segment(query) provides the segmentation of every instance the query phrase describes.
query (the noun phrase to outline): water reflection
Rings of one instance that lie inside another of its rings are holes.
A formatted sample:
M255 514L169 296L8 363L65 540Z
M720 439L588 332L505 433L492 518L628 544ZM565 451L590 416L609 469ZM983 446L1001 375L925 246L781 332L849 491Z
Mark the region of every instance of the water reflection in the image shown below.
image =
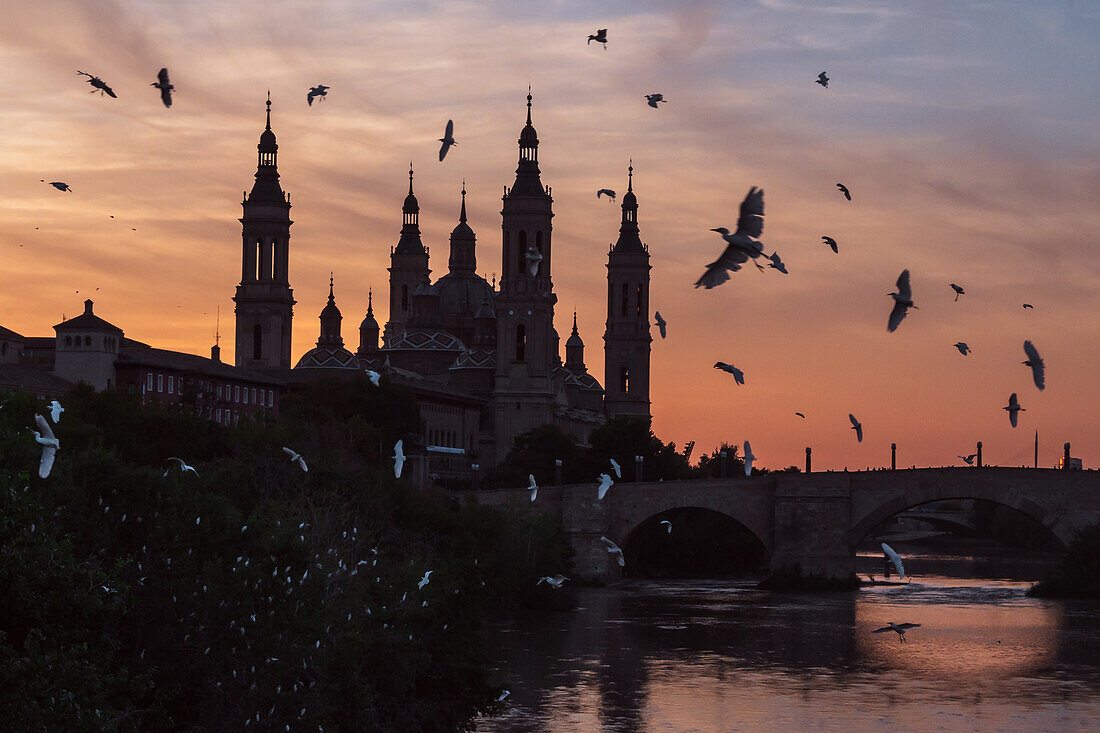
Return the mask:
M814 595L773 594L726 582L629 582L610 588L580 590L581 608L574 612L526 615L502 625L497 636L501 672L512 692L511 705L502 717L479 721L478 731L650 731L803 730L816 727L898 730L969 729L1083 730L1100 716L1100 604L1067 605L1024 598L1025 583L932 577L908 585L867 588L856 594ZM902 645L895 634L870 634L887 621L922 623Z

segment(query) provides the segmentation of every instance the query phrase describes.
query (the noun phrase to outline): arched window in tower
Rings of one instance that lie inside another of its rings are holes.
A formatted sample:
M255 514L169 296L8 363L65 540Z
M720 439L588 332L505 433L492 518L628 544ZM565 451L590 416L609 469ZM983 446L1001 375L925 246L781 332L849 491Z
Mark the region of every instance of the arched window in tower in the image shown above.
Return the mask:
M630 371L629 367L623 366L620 372L620 392L623 394L628 394L630 386Z
M517 255L517 274L522 274L525 272L526 264L525 256L527 248L527 235L526 231L520 231L518 235L518 246L516 251Z
M255 245L254 259L255 279L259 280L263 278L262 266L263 258L263 241L257 238Z
M408 311L409 307L408 289L408 285L401 285L401 307L402 311Z
M646 312L644 285L640 283L637 285L636 302L636 315L641 318Z
M526 333L525 324L518 324L516 328L516 353L515 360L521 362L525 361Z
M543 232L541 231L536 232L535 246L539 253L544 256L544 261L545 259L545 253L543 247ZM547 260L540 263L538 272L541 274L547 274L549 263Z
M260 324L255 324L253 327L253 359L258 360L262 359L262 330Z
M628 316L629 287L629 285L623 282L621 292L621 316Z

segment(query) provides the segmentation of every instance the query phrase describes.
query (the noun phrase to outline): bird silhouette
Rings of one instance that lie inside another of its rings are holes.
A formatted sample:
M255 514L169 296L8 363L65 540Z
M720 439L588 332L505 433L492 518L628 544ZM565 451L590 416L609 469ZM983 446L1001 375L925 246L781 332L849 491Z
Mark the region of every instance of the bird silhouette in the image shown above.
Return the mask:
M166 66L159 71L157 76L158 80L150 85L160 89L161 99L166 108L170 108L172 103L171 93L175 88L169 81L168 72Z
M618 563L621 567L626 565L622 549L615 543L609 539L601 535L601 539L607 546L607 551L612 554L616 555Z
M752 452L750 444L748 440L744 441L743 458L744 468L746 477L751 476L752 464L756 457Z
M1018 417L1018 412L1022 411L1026 411L1026 409L1020 406L1016 393L1012 393L1010 396L1008 405L1003 408L1005 410L1009 412L1010 423L1013 428L1017 427Z
M1031 368L1034 382L1039 390L1043 390L1045 386L1045 368L1043 360L1030 340L1025 340L1023 347L1028 358L1023 364Z
M98 91L101 95L105 94L113 98L117 98L117 96L111 88L99 78L88 73L77 70L77 74L87 76L87 80L94 88L91 93Z
M658 310L654 315L655 320L655 324L658 328L662 339L666 338L666 329L667 323L662 317Z
M374 386L379 386L379 382L381 375L379 372L370 369L366 369L365 372L366 375Z
M645 97L647 100L647 104L653 108L658 109L658 102L663 102L667 103L667 100L664 99L663 94L659 93L653 93L645 95Z
M61 415L65 410L57 400L52 400L49 405L51 419L56 424L59 420Z
M396 478L400 478L404 463L406 459L403 450L403 440L399 440L395 445L393 458L394 462L394 472Z
M422 589L426 585L429 583L429 577L434 571L430 570L426 571L422 578L418 583L418 589Z
M606 50L607 38L607 33L608 29L600 29L594 34L587 35L587 46L594 40L603 45L605 51Z
M287 455L291 463L296 463L304 472L308 472L308 467L302 456L293 450L287 447L283 447L282 449Z
M307 105L311 106L315 98L319 98L323 102L327 96L327 92L330 87L325 85L318 85L310 88L307 94Z
M887 559L891 561L895 568L900 579L905 579L906 574L901 556L892 548L887 543L880 543L884 554Z
M170 457L166 460L175 462L179 466L181 474L182 473L190 472L198 476L197 471L181 459L177 457ZM171 467L165 471L162 477L167 477Z
M537 276L543 257L541 253L535 244L530 244L526 250L525 257L529 274L533 277Z
M72 192L71 188L68 183L57 181L52 182L48 182L48 185L52 186L58 190L64 192ZM44 179L40 179L41 182L45 182Z
M973 465L974 461L976 457L976 454L971 454L966 456L958 455L957 457L961 459L968 465Z
M773 254L769 256L771 262L767 267L775 269L784 274L789 274L785 266L777 252L773 252Z
M742 203L736 231L732 235L727 228L722 227L710 230L719 233L727 243L727 247L719 258L708 265L706 271L695 284L696 288L702 286L709 290L729 280L729 273L739 270L742 264L750 258L757 259L763 252L763 244L758 238L762 232L764 217L763 190L752 186Z
M439 153L439 162L443 161L450 147L457 144L453 136L453 120L448 120L445 129L444 137L439 139L442 144Z
M535 501L537 495L538 487L533 474L529 474L529 485L527 488L530 493L530 501Z
M950 287L954 290L955 294L955 301L957 302L959 295L965 294L965 290L960 286L954 283L949 283Z
M602 195L607 195L610 200L614 201L616 197L616 192L613 190L604 188L597 191L597 199Z
M612 468L617 478L621 478L622 474L620 464L612 457L609 461Z
M920 626L920 624L914 623L908 623L896 624L893 622L888 622L888 626L873 630L873 633L878 633L892 631L898 633L900 641L904 643L906 641L905 636L906 629L914 628Z
M717 362L714 366L714 368L723 370L733 375L736 383L740 385L744 385L744 375L742 371L732 365L722 362Z
M793 413L804 419L806 419L806 417L803 413L795 411L797 412Z
M60 446L59 442L45 418L39 414L35 414L35 421L39 431L32 430L37 443L43 446L39 468L39 476L44 479L48 477Z
M827 76L825 70L818 75L818 78L814 81L819 84L825 88L828 88L829 79Z
M1024 303L1022 307L1025 309L1033 309L1034 307L1033 305L1028 303Z
M849 413L849 419L852 424L851 429L855 430L857 438L857 442L862 442L863 434L862 425L856 418L852 413Z
M610 488L613 484L613 481L609 474L601 473L599 477L598 496L598 500L602 500Z
M564 582L570 579L562 574L558 574L554 576L544 576L540 578L536 585L540 584L544 582L546 583L556 590L561 588Z
M954 343L954 347L964 356L968 355L970 348L965 342L961 342Z
M832 237L826 236L822 236L823 243L831 248L834 253L838 253L838 245L836 241Z
M896 285L898 289L898 293L889 293L895 302L888 319L888 332L894 332L900 323L905 318L908 308L916 308L912 300L912 296L909 279L909 270L907 269L902 271L897 281Z
M845 196L846 200L851 201L852 199L851 195L847 187L842 183L838 182L836 185L839 191Z

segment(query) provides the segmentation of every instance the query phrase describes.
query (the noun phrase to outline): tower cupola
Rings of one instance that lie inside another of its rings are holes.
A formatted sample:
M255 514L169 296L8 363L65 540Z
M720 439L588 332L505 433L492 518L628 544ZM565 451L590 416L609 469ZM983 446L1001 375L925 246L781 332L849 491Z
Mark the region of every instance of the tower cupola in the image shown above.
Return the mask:
M459 223L452 231L450 238L450 247L449 270L452 273L464 272L473 274L476 270L476 235L467 222L466 207L466 190L463 182Z
M577 318L576 311L574 311L572 332L566 343L566 358L565 367L573 371L585 371L583 356L584 344L577 327Z
M325 347L338 348L343 347L343 341L340 333L342 316L335 302L333 290L333 278L330 273L330 291L327 304L323 309L320 315L320 336L317 343L317 347Z
M409 191L403 203L402 210L402 226L400 239L395 250L396 254L420 254L425 252L418 224L419 206L413 190L413 170L412 165L410 161L409 178Z

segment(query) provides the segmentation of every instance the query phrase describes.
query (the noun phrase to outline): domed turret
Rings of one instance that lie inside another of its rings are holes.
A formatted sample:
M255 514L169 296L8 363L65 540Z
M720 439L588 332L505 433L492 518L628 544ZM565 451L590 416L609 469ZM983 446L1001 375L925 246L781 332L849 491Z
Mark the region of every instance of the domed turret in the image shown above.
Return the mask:
M466 191L463 183L459 224L452 231L450 238L450 248L449 269L450 273L474 273L476 269L476 235L467 222L466 209Z
M360 343L358 351L358 355L362 356L368 353L377 351L379 347L379 325L373 313L372 302L372 291L368 290L368 308L367 313L360 326Z
M317 346L343 347L343 342L340 332L342 316L335 302L333 290L333 278L330 273L330 291L327 304L323 309L320 315L321 331Z
M584 344L577 327L577 318L576 311L574 311L572 332L566 343L566 359L565 366L572 371L585 371L585 367L583 357Z

